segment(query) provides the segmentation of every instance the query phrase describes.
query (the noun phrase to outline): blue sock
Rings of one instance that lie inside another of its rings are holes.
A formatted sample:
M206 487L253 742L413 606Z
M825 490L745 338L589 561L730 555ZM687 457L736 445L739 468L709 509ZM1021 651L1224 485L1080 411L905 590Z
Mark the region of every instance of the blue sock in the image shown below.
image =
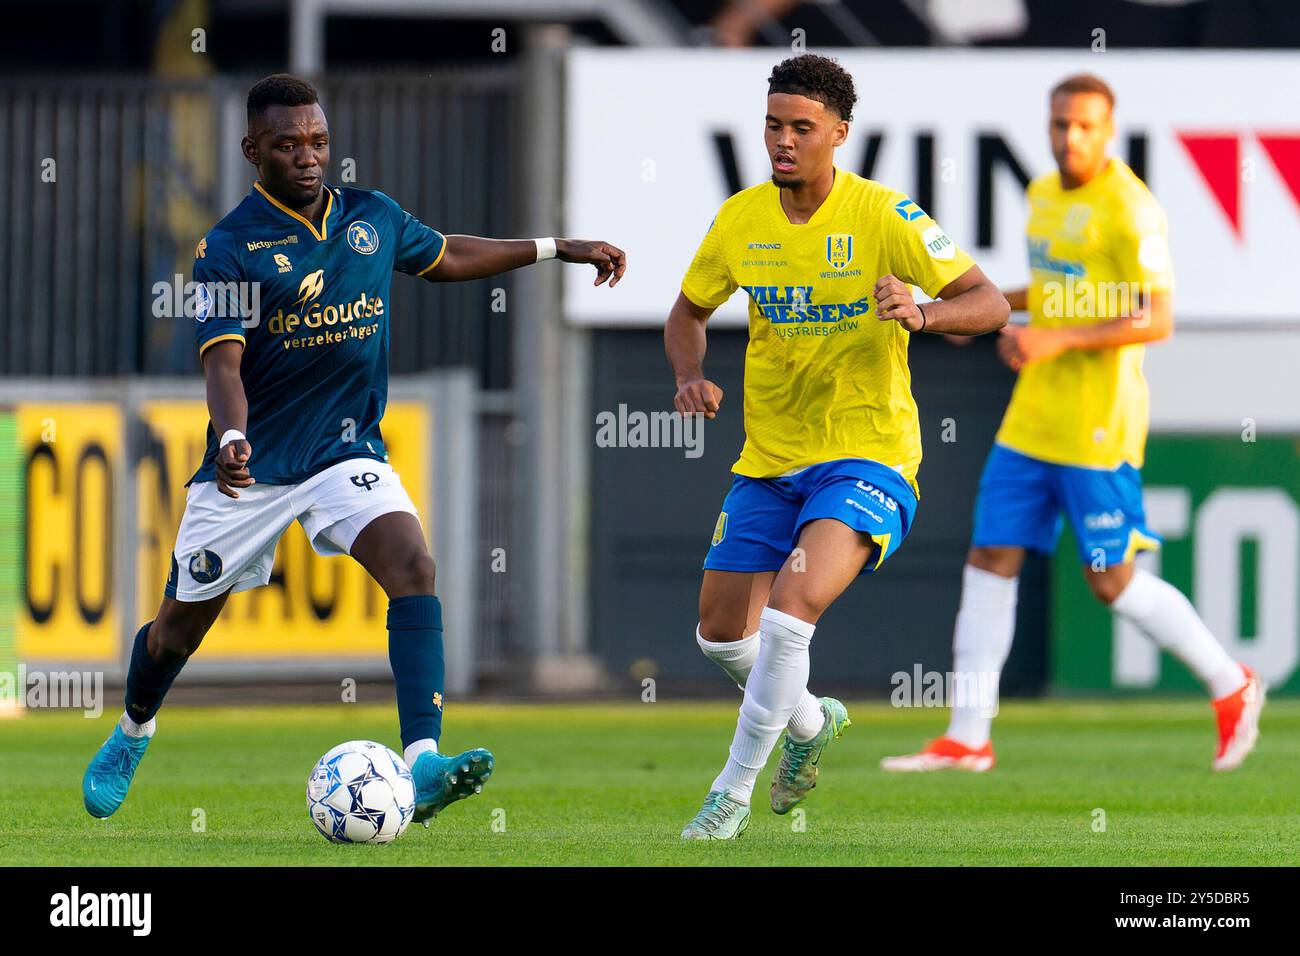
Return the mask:
M445 674L441 604L434 595L413 595L391 599L388 607L389 656L395 682L402 743L405 747L418 740L430 738L437 742L441 736L442 696Z
M147 636L152 621L143 625L135 637L127 676L125 700L127 713L136 723L143 724L153 718L161 707L165 696L187 659L183 657L172 663L158 663L150 657L147 650Z

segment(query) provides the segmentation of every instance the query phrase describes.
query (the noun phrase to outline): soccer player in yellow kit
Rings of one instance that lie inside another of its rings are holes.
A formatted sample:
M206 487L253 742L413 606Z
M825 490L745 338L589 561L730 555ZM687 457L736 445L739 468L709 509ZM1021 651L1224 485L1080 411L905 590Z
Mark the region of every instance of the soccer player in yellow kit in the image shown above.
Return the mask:
M1207 688L1217 716L1219 742L1212 767L1217 770L1235 769L1255 745L1265 690L1252 671L1230 658L1181 592L1132 562L1136 551L1159 547L1159 538L1145 527L1140 473L1148 425L1148 389L1142 373L1144 345L1172 335L1172 277L1164 214L1144 184L1122 161L1105 154L1113 132L1113 93L1099 77L1078 74L1061 81L1050 93L1050 140L1059 171L1036 178L1029 186L1028 244L1032 281L1028 288L1006 293L1012 308L1029 310L1030 324L1004 328L998 353L1020 375L981 479L954 638L955 688L991 687L992 695L955 694L949 729L919 753L882 760L886 771L989 770L995 759L989 735L998 679L1013 639L1018 576L1026 550L1053 551L1065 513L1076 536L1085 576L1094 596L1188 666Z
M772 169L771 181L739 192L723 204L699 247L666 323L664 343L676 380L675 408L683 414L717 415L723 392L702 373L707 319L740 287L749 295L749 341L746 355L744 409L746 440L704 564L697 643L745 691L729 758L683 838L731 839L748 826L752 790L782 730L787 736L771 794L773 810L786 813L813 787L822 750L849 722L841 703L808 693L809 647L819 616L862 571L875 571L905 538L917 507L916 473L921 457L920 431L907 362L908 337L921 331L974 335L1003 327L1010 313L1006 301L978 267L905 195L834 166L834 149L845 141L856 96L851 77L832 60L803 54L776 65L769 79L765 138ZM912 300L911 284L942 300L918 305Z

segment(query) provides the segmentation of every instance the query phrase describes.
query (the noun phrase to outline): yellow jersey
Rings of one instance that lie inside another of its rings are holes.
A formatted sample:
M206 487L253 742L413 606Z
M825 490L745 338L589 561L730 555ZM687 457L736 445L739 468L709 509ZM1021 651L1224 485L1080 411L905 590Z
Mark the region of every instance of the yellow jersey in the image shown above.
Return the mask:
M1031 278L1026 295L1031 326L1050 328L1096 324L1138 311L1141 295L1173 290L1165 215L1143 182L1121 161L1113 158L1101 173L1077 189L1062 189L1058 172L1032 180L1027 191L1030 209L1027 231ZM1052 463L1111 470L1126 463L1141 468L1148 425L1148 389L1142 370L1145 346L1136 344L1115 348L1066 351L1056 357L1023 365L996 441L1026 455Z
M682 282L682 293L701 308L717 308L739 287L749 296L749 337L745 360L743 405L746 440L734 473L755 478L775 477L806 466L843 458L871 459L897 469L913 486L921 457L920 429L907 360L909 334L895 321L880 322L872 293L877 280L889 273L933 296L973 266L973 261L905 194L837 168L831 192L806 224L792 224L783 209L778 188L770 181L735 194L721 206Z

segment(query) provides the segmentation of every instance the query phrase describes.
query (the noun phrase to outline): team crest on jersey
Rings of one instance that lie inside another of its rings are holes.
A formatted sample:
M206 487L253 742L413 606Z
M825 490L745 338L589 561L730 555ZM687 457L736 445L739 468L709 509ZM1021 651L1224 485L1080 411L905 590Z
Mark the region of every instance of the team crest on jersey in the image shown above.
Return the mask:
M712 539L712 545L716 546L722 542L725 537L728 514L724 511L719 514Z
M214 552L208 549L200 549L191 555L188 566L191 577L197 582L203 584L209 584L214 582L220 577L222 570L222 562L220 557Z
M1063 225L1063 232L1069 236L1076 237L1081 236L1091 216L1091 207L1086 204L1074 204L1069 209L1065 217Z
M347 231L347 240L350 247L355 251L364 255L371 255L379 248L379 237L374 227L367 222L359 220L349 224Z
M846 268L853 258L853 236L849 234L829 234L826 240L826 258L833 269L840 270Z
M276 253L273 258L278 269L281 274L292 271L292 264L288 257L282 253Z

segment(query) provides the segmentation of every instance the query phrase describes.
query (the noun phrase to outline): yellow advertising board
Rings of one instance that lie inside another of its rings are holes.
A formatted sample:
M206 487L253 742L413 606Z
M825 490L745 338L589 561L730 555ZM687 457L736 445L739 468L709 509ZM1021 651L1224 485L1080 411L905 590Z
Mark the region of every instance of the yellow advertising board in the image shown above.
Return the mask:
M198 653L205 660L234 658L387 655L386 596L359 565L347 557L320 557L313 550L297 522L289 528L279 543L269 585L232 595ZM136 558L137 608L142 622L154 614L162 597L176 534L185 505L185 483L200 464L205 446L206 408L202 401L148 401L139 406L139 417L145 433L145 451L135 468L138 522ZM430 421L429 409L419 402L393 402L388 405L381 428L391 461L429 530L430 477L425 463Z
M115 566L114 481L122 466L120 457L125 446L122 411L116 403L73 403L45 402L15 406L26 491L23 599L16 632L18 657L31 660L111 661L118 656L121 621L117 598L117 575L125 570Z

